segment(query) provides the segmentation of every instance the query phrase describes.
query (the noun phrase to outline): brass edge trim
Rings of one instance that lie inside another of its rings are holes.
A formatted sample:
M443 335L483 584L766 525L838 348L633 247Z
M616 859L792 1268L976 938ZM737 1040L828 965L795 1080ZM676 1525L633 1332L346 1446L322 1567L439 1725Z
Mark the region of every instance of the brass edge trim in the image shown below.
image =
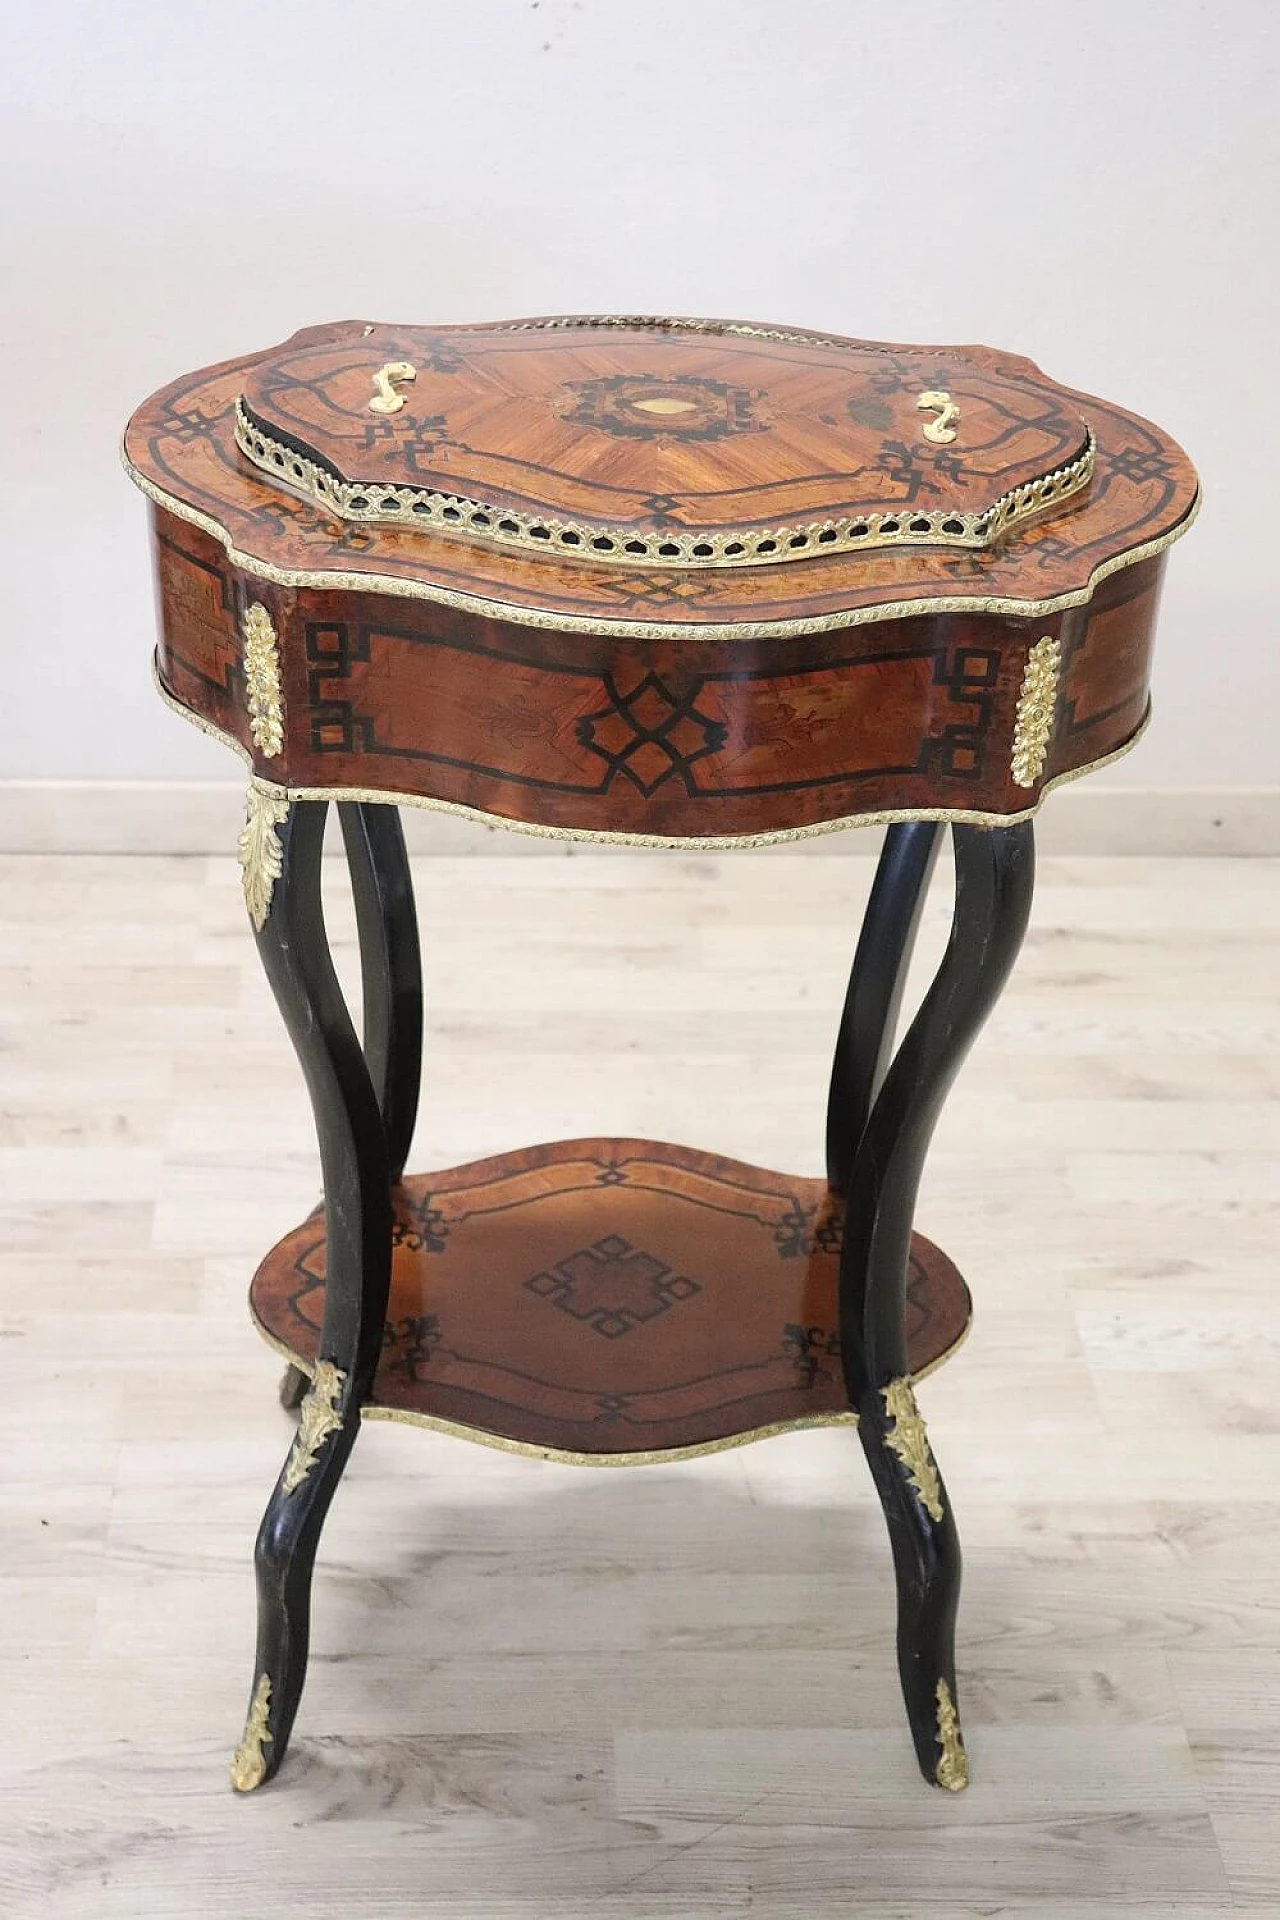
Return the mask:
M151 675L154 688L166 706L205 735L234 752L252 773L255 765L255 756L240 740L176 698L161 679L156 649L151 654Z
M701 1457L730 1450L789 1432L839 1426L858 1426L856 1410L804 1416L687 1447L607 1454L578 1452L516 1441L440 1417L366 1403L360 1410L360 1417L416 1426L512 1454L566 1464L609 1468L662 1464ZM266 1328L249 1297L251 1323L268 1348L310 1378L314 1377L317 1363L307 1361ZM972 1313L954 1343L910 1379L915 1383L935 1372L963 1346L972 1329Z
M589 314L543 316L505 322L484 322L462 327L460 331L512 333L582 329L615 329L694 333L844 349L851 347L888 357L896 351L893 343L871 342L799 328L784 328L703 316ZM928 356L964 350L956 347L924 349Z
M845 816L797 827L736 836L664 836L626 833L614 830L550 826L494 814L458 802L390 790L338 787L277 786L255 774L256 785L279 792L289 802L313 800L418 807L519 834L563 841L694 852L741 851L798 841L848 829L929 820L994 828L1024 823L1036 817L1046 796L1056 789L1119 761L1139 743L1151 720L1151 701L1136 729L1121 745L1079 767L1068 769L1043 783L1033 804L1009 813L945 808L890 809ZM237 739L178 700L162 682L154 655L151 668L156 688L165 705L200 731L228 747L252 767L254 757Z
M974 1316L970 1294L970 1310L961 1331L954 1341L929 1363L917 1371L912 1372L908 1377L913 1387L933 1375L965 1346L973 1330ZM961 1277L967 1293L969 1288Z
M281 1358L304 1374L310 1380L314 1379L316 1363L305 1359L291 1349L265 1326L255 1309L251 1290L248 1301L251 1324L267 1346Z
M611 616L561 613L491 599L429 582L390 575L282 568L237 548L232 533L213 517L166 492L133 465L122 442L120 452L125 472L144 495L179 519L200 528L218 541L234 566L276 585L381 594L432 601L456 609L535 628L645 639L746 640L822 633L845 627L884 620L951 613L988 614L1034 619L1086 604L1102 579L1166 550L1192 526L1202 504L1199 488L1185 516L1171 530L1099 564L1084 587L1042 600L955 595L891 602L832 613L771 621L703 623L623 620Z
M235 403L233 434L240 453L280 489L350 523L413 533L441 534L495 549L550 555L596 566L645 566L666 569L749 568L865 551L903 548L989 550L1008 528L1057 510L1090 483L1095 469L1096 437L1086 425L1084 445L1071 457L1000 494L982 508L915 509L902 505L843 511L822 521L764 522L719 529L671 528L653 532L616 523L496 505L493 501L416 483L364 480L337 474L299 443L290 446L249 408L242 394Z
M586 1453L517 1441L433 1416L377 1405L366 1405L362 1410L362 1417L424 1427L503 1452L575 1466L615 1468L661 1465L714 1455L786 1433L827 1427L858 1426L858 1414L852 1411L803 1416L705 1442L682 1447L618 1453Z

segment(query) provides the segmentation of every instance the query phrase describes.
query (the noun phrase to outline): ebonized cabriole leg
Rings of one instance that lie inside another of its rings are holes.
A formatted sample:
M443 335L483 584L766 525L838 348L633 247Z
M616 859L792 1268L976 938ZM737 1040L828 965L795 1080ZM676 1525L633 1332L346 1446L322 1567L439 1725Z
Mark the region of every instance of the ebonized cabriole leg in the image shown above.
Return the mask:
M363 1052L383 1118L392 1186L401 1178L412 1140L419 1098L423 1028L423 1007L419 939L409 866L398 809L388 806L350 803L337 806L355 903L361 964L363 1011ZM302 1369L289 1365L280 1386L281 1405L289 1412L298 1412L310 1383Z
M956 1791L967 1783L968 1772L957 1712L953 1637L962 1571L957 1530L910 1382L906 1328L906 1280L915 1200L929 1142L954 1076L1008 978L1026 929L1033 890L1034 850L1030 824L994 829L953 827L957 895L949 943L935 977L888 1070L882 1066L889 1039L868 1023L858 1086L867 1089L868 1110L852 1160L840 1278L841 1339L849 1395L860 1415L859 1430L888 1524L897 1581L899 1669L917 1755L926 1779ZM887 845L881 863L886 961L882 983L863 989L869 1002L883 1007L887 1026L897 1008L927 867L920 847ZM892 872L906 875L895 889Z
M828 1185L833 1193L846 1197L856 1150L887 1067L919 921L941 841L943 826L935 822L906 822L888 828L859 937L836 1043L827 1109L826 1152Z
M327 1269L324 1316L315 1375L302 1402L299 1427L264 1516L256 1544L259 1625L254 1680L245 1735L232 1763L232 1783L243 1792L272 1777L283 1758L305 1678L312 1570L323 1521L358 1430L360 1407L371 1387L381 1345L389 1284L391 1217L388 1155L379 1100L332 966L321 907L320 868L325 810L323 802L298 802L268 823L278 846L279 870L257 930L259 951L307 1080L318 1132L325 1194Z
M398 810L390 805L343 804L338 807L356 909L363 989L363 1049L383 1118L392 1184L401 1178L412 1141L419 1099L423 1037L423 995L418 928L408 859Z

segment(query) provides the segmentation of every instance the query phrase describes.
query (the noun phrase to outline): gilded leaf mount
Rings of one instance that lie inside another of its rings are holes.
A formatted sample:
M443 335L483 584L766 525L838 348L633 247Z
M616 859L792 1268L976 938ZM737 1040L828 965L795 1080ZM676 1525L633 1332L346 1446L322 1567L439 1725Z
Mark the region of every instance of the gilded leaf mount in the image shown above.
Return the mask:
M290 803L286 792L256 779L250 779L246 795L246 821L238 840L238 857L241 868L245 901L254 929L261 932L269 916L275 883L283 871L283 847L276 829L288 818Z
M1027 788L1034 786L1043 773L1053 728L1061 660L1060 640L1047 634L1037 641L1030 650L1024 671L1016 711L1010 775L1015 785Z
M957 1709L948 1682L944 1679L938 1682L935 1695L937 1712L937 1735L941 1752L935 1775L936 1783L947 1791L956 1792L964 1790L969 1782L968 1760L961 1733Z
M243 613L240 624L243 643L246 697L251 737L264 758L273 758L281 752L283 745L283 711L276 632L269 613L261 601L254 601Z
M269 1675L264 1672L259 1678L250 1707L242 1740L231 1760L230 1776L233 1789L242 1793L252 1791L262 1783L266 1775L265 1746L271 1743L272 1736L269 1730L269 1714L272 1686Z
M886 1445L900 1458L907 1470L911 1486L928 1514L937 1523L944 1518L941 1483L931 1451L924 1422L917 1405L911 1380L903 1378L892 1382L881 1391L886 1413L893 1424L885 1436Z
M322 1447L327 1438L342 1426L342 1414L338 1405L347 1376L330 1361L317 1362L311 1386L301 1403L298 1432L284 1469L282 1484L285 1494L292 1493L305 1481L315 1465Z

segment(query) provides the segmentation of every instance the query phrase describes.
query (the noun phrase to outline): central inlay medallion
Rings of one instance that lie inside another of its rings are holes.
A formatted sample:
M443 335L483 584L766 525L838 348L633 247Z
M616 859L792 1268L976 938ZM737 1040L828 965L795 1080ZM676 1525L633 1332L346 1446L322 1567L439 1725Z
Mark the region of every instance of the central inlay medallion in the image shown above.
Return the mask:
M577 742L607 762L606 791L619 774L649 796L671 778L681 779L687 790L693 791L692 766L697 761L722 750L728 734L725 723L700 711L695 703L702 681L683 692L671 690L655 673L648 673L629 693L622 693L612 673L601 677L609 704L577 719Z
M676 1273L656 1257L634 1247L619 1235L610 1235L566 1257L550 1269L534 1274L524 1284L527 1289L608 1339L616 1339L669 1311L672 1306L702 1291L700 1283L687 1276Z
M650 437L673 432L687 439L712 440L728 434L756 430L767 424L760 412L761 393L710 378L688 375L669 377L621 374L566 384L554 398L553 407L559 418L619 436Z

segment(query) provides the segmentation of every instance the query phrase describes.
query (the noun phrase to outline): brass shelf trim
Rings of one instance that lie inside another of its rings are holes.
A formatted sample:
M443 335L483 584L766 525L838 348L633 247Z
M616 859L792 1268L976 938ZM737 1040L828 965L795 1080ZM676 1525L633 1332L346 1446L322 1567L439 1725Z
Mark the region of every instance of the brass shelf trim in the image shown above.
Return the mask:
M789 1433L831 1427L858 1427L859 1415L853 1410L801 1416L685 1447L608 1453L577 1451L515 1440L438 1416L366 1402L360 1409L360 1420L380 1420L414 1426L511 1454L575 1466L618 1468L673 1464L724 1452ZM314 1377L318 1363L306 1359L264 1327L250 1297L250 1315L258 1334L273 1352L308 1376ZM917 1383L935 1372L959 1351L973 1330L971 1317L951 1346L911 1377Z

